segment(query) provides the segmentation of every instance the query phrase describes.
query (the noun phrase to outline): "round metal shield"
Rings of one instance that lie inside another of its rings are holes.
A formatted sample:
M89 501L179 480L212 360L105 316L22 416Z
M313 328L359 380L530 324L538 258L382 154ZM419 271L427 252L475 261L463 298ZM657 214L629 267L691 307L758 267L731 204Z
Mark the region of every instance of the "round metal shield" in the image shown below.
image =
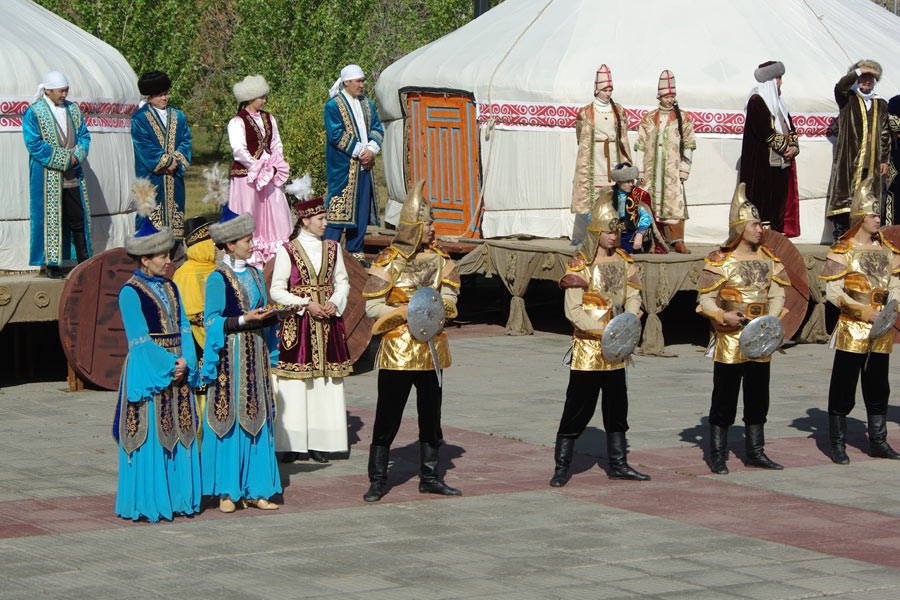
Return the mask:
M891 299L883 308L880 312L879 316L874 321L870 330L869 338L873 340L885 335L890 330L897 318L898 314L898 299Z
M425 287L416 291L410 300L407 311L407 322L411 335L419 341L429 341L442 330L445 322L445 313L442 298L436 290L430 287Z
M634 350L639 340L641 329L640 321L637 316L626 311L612 319L603 331L601 342L601 352L606 359L613 362L620 362L626 359Z
M784 340L785 334L783 326L779 319L771 315L766 315L752 320L741 332L739 343L740 350L746 357L754 359L767 357L780 347Z

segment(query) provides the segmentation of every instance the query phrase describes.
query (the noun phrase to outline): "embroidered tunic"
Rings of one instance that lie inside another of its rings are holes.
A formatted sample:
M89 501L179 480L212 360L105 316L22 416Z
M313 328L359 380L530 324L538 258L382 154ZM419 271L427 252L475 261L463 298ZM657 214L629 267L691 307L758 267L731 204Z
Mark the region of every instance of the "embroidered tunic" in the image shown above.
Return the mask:
M643 187L647 189L652 199L653 213L660 219L687 220L687 206L681 179L687 179L690 173L693 151L696 147L692 119L689 113L681 110L683 135L679 137L677 117L674 110L659 108L642 117L634 150L643 152ZM684 144L684 159L681 158L680 145L683 138Z
M598 188L614 185L610 177L610 170L623 161L631 161L627 132L627 118L623 106L611 102L606 105L613 108L599 110L605 106L600 101L581 107L576 118L576 134L578 145L574 178L571 211L577 214L587 214L597 194Z

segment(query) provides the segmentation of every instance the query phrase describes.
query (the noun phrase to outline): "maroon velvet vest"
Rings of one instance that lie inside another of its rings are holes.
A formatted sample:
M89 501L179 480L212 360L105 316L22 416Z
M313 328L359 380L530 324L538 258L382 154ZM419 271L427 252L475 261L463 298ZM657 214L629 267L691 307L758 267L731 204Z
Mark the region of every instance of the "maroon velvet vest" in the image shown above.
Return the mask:
M270 114L265 111L260 111L263 123L263 130L260 130L256 122L247 110L243 109L236 115L244 121L245 129L245 139L249 153L257 160L264 152L270 152L270 147L272 136L272 126ZM232 164L230 173L231 177L246 177L248 170L244 165L235 160Z

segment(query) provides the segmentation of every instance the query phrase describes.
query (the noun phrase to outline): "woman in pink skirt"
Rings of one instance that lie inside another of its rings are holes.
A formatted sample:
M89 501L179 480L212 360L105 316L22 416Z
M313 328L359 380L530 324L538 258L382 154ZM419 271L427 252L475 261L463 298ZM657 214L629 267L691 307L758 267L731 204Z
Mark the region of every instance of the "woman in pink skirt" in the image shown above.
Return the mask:
M239 112L230 120L227 129L234 159L230 173L229 208L238 215L247 212L252 214L257 224L253 237L254 252L248 262L261 268L287 240L292 230L292 216L282 188L289 175L289 166L282 155L282 144L274 117L262 110L265 105L270 88L261 75L248 76L233 86L233 92L239 103Z

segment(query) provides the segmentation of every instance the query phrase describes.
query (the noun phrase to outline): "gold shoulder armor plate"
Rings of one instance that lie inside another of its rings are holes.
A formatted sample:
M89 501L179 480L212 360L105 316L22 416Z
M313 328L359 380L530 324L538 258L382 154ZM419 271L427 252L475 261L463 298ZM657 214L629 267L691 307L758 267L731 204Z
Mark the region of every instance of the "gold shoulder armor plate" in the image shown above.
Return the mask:
M880 232L880 237L882 242L884 246L891 250L895 254L900 254L900 250L893 242L888 239L882 234Z
M761 249L764 253L765 254L771 258L776 262L781 262L780 258L775 254L773 250L772 250L766 246L762 245L764 246L760 246Z
M709 264L715 266L721 266L727 259L730 253L719 250L715 250L707 255L705 261Z
M633 258L626 252L622 249L620 248L616 248L615 252L622 258L628 262L630 263L634 262Z
M840 240L834 244L830 247L830 251L839 254L845 254L851 249L852 245L849 240Z
M583 270L586 266L586 262L581 252L579 250L575 255L568 259L567 264L568 270L576 272Z

